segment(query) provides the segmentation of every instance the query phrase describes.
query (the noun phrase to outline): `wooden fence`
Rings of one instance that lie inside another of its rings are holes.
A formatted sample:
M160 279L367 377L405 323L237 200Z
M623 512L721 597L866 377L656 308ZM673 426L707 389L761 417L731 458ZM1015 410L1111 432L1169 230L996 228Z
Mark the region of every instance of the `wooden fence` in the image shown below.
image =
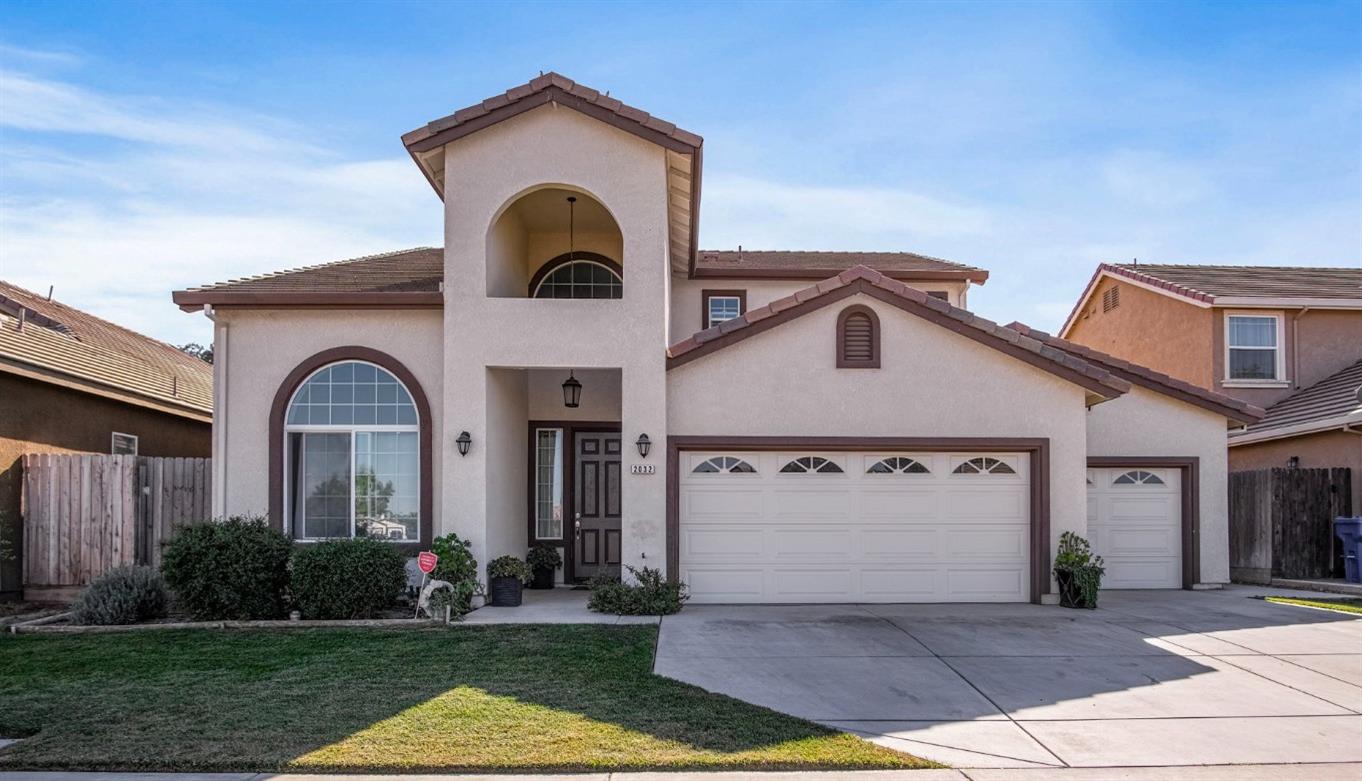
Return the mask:
M1334 517L1351 515L1351 470L1346 468L1314 469L1276 469L1234 472L1229 475L1229 533L1231 578L1237 582L1266 583L1273 578L1315 578L1342 577L1341 544L1333 534Z
M23 456L23 562L25 598L62 600L71 598L94 578L113 567L129 564L159 565L162 546L179 524L210 518L211 460L200 458L158 458L123 455L66 455L32 454Z

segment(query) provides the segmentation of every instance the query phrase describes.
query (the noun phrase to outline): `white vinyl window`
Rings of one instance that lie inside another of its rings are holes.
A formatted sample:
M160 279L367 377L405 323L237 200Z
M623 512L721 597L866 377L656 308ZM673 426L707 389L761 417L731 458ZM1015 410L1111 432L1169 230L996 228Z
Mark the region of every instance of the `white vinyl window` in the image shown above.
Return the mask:
M541 428L535 430L535 536L541 540L560 540L563 536L564 510L563 439L563 428Z
M1277 315L1243 314L1228 314L1226 318L1226 380L1233 382L1274 382L1282 380L1281 329L1281 317Z
M729 320L735 319L741 315L741 300L738 296L718 295L710 295L707 300L707 318L706 327L712 327Z
M294 538L308 540L353 537L372 537L389 541L412 542L420 540L419 423L416 407L406 387L389 372L371 363L347 360L321 368L299 386L290 403L285 421L287 494L286 511Z

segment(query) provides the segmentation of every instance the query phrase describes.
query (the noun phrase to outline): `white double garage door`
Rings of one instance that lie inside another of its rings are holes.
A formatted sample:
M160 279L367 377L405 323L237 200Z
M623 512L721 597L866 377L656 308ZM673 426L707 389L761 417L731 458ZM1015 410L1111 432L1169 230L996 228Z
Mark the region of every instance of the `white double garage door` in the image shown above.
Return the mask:
M1030 460L1024 453L681 451L679 465L679 573L698 603L928 602L1023 602L1030 598ZM1123 573L1178 572L1177 547L1171 549L1172 562L1154 562L1153 544L1149 526L1175 527L1177 502L1168 502L1173 516L1152 522L1146 508L1135 512L1120 498L1156 487L1143 482L1130 491L1115 490L1116 502L1098 496L1096 524L1090 518L1090 532L1100 549L1113 543L1109 560L1109 587L1176 587L1177 583L1145 579L1135 586ZM1121 526L1131 520L1143 531L1128 533Z

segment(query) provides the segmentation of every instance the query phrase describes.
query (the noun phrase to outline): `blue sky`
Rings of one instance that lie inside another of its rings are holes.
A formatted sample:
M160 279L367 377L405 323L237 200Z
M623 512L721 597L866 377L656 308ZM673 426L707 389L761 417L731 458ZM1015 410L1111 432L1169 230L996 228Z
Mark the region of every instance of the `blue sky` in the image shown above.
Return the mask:
M552 69L674 122L706 138L701 243L707 248L910 250L986 267L993 276L970 300L988 318L1057 328L1099 261L1362 266L1362 3L539 4L343 3L73 3L8 1L0 5L0 276L89 310L174 343L210 338L205 318L180 313L168 300L174 288L442 240L440 204L402 148L401 133Z

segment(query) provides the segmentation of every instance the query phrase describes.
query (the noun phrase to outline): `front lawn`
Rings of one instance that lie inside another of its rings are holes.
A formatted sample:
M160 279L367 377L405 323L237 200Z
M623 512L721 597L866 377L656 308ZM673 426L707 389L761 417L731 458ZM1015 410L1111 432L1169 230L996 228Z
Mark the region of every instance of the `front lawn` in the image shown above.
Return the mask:
M1362 614L1362 598L1345 597L1337 598L1303 598L1270 596L1264 598L1269 602L1295 605L1325 609L1347 613Z
M0 737L29 737L0 753L0 769L196 770L201 771L398 771L734 768L777 769L922 767L929 763L813 724L651 674L656 626L462 626L447 629L177 630L101 635L25 635L0 637Z

